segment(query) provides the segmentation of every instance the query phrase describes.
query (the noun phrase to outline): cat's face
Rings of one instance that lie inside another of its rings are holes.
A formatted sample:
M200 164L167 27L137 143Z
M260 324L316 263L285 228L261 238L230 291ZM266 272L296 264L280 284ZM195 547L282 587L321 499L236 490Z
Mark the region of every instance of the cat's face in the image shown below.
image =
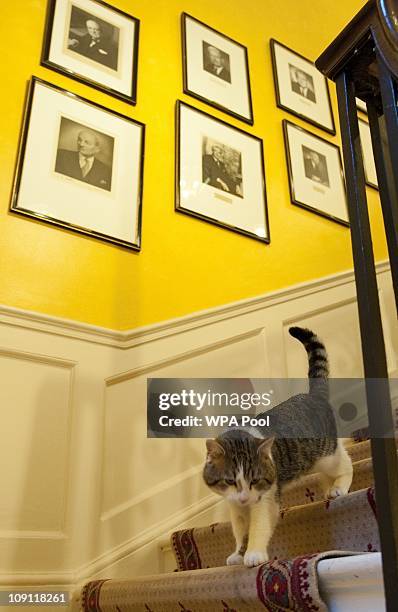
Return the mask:
M207 457L203 472L203 476L206 483L214 492L241 506L249 506L258 502L266 491L274 484L276 477L275 467L271 454L273 439L262 440L249 435L242 439L219 439L206 441L207 451Z

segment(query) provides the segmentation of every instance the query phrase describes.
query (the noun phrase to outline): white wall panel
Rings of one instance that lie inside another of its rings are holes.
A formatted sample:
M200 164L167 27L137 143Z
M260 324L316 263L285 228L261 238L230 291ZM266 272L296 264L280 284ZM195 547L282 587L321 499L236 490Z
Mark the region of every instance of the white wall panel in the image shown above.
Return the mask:
M314 329L327 348L330 366L330 376L337 378L354 378L363 376L363 370L358 318L356 301L352 300L344 303L331 304L319 312L308 316L304 314L284 324L284 334L288 376L292 378L305 378L308 370L308 362L306 353L303 349L302 345L289 335L288 328L292 325Z
M64 527L70 429L70 410L71 368L51 360L24 354L0 352L0 404L2 408L1 442L0 447L0 489L1 493L0 516L0 538L13 533L36 532L62 532Z
M163 440L146 438L146 377L305 377L308 368L304 350L286 331L293 324L312 327L326 343L330 358L332 376L354 377L362 373L359 333L353 274L349 272L137 330L117 332L0 306L0 404L2 408L2 444L0 448L0 485L2 493L0 508L0 584L20 584L29 579L37 584L68 583L98 575L123 576L132 572L136 575L161 570L156 542L174 528L220 518L222 511L200 479L205 447L202 440ZM385 338L390 374L397 377L398 328L388 265L377 265Z

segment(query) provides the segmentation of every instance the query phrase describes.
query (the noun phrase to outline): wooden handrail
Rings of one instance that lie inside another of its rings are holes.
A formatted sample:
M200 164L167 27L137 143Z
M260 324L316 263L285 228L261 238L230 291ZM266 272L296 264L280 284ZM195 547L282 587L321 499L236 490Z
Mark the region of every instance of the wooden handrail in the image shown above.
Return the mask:
M336 82L347 188L348 203L364 368L366 380L367 400L381 547L387 612L398 612L398 470L395 441L392 434L394 429L383 334L366 195L366 189L355 97L359 97L366 102L374 152L396 303L398 309L398 121L396 84L398 77L398 0L370 0L315 62L317 67L329 78ZM371 379L378 379L377 391Z
M398 6L396 0L377 0L377 7L379 19L382 25L385 36L389 41L393 49L398 50Z

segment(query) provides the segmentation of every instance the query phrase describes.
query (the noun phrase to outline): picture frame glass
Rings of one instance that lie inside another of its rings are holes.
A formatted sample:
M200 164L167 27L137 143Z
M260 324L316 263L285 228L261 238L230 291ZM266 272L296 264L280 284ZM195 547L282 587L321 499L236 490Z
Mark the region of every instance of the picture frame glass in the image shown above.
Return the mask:
M300 205L331 219L348 225L349 221L345 186L342 169L341 155L337 146L285 120L284 127L289 169L289 177L293 204Z
M98 0L52 0L52 18L49 23L45 51L42 64L53 67L74 77L99 87L130 102L135 103L137 50L139 21Z
M314 63L291 50L275 40L271 40L271 47L277 100L278 106L324 129L330 133L335 134L335 125L331 106L329 90L325 76L317 69Z
M182 14L182 21L184 76L184 91L209 103L249 123L253 122L249 74L246 47L200 22L187 14Z
M17 184L13 194L12 210L24 213L134 248L140 248L140 228L144 126L35 78L30 87L30 111L25 122L25 140L19 163Z
M374 157L370 129L369 124L360 118L358 121L361 145L364 168L366 183L373 187L378 188L378 182Z
M365 102L361 99L357 97L356 98L356 103L357 109L366 114L367 114L367 109L366 102Z
M263 241L269 242L269 234L264 176L262 144L261 140L182 103L178 103L178 130L177 191L177 209L241 232Z

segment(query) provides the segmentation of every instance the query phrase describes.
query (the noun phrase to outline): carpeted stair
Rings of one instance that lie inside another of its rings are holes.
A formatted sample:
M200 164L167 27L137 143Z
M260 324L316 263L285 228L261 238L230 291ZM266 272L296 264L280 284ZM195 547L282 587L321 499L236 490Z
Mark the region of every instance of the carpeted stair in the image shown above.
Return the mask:
M82 607L84 611L155 612L239 612L260 610L274 612L286 611L321 612L327 609L319 594L316 566L321 559L380 550L374 496L372 487L373 475L369 441L358 441L347 447L354 465L354 479L349 495L333 500L323 501L316 474L308 475L284 494L281 517L269 547L270 561L256 568L230 567L225 566L226 557L235 549L230 523L223 523L174 532L171 539L178 569L176 573L140 577L126 581L94 581L87 584L82 591Z

